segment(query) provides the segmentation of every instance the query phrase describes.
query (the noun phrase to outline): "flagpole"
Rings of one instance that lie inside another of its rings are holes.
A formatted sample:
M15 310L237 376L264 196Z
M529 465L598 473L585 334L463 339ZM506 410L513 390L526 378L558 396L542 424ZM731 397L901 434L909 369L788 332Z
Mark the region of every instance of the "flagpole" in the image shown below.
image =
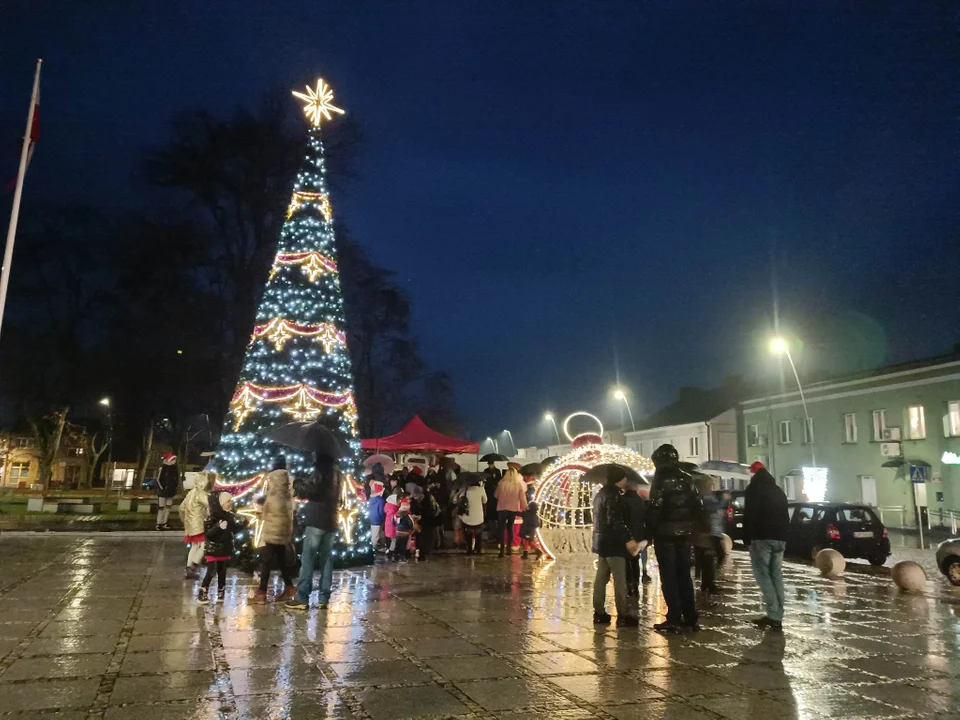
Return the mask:
M34 115L38 99L39 89L39 80L41 69L42 59L38 59L28 113L25 133L16 183L10 220L0 276L0 330L2 326L10 273L24 179L30 144Z

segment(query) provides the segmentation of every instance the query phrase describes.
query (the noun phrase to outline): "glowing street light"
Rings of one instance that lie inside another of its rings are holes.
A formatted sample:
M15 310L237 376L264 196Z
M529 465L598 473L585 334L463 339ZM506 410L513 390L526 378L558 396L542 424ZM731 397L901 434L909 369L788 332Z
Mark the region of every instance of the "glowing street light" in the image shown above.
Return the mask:
M631 424L632 430L636 431L635 423L627 396L623 389L619 387L616 387L613 394L615 399L621 401L625 404Z
M554 417L552 413L548 412L544 414L544 421L547 421L551 423L555 432L558 444L562 443L557 425Z
M494 450L494 452L499 453L499 450L497 442L493 437L487 436L486 441L490 442L490 443Z
M808 411L802 386L794 361L790 352L788 343L782 337L776 336L771 339L769 345L770 351L774 354L787 357L796 381L804 413L805 423L804 434L806 434L806 428L809 427L811 431L810 444L812 467L817 468L816 464L812 430L812 425Z
M109 408L111 404L111 401L109 397L103 397L99 402L100 405L104 406Z

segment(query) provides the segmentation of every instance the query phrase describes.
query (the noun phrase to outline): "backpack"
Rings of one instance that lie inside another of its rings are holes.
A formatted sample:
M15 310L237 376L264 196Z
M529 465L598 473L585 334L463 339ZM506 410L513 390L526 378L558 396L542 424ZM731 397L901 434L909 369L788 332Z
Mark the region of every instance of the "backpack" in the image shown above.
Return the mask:
M458 497L456 507L457 515L462 516L468 514L469 510L469 503L466 488Z

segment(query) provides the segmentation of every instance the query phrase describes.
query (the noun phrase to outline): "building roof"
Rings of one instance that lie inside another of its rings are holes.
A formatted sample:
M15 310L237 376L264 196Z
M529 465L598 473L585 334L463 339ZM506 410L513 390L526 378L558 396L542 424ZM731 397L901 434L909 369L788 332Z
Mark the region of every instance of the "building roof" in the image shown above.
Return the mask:
M667 426L681 425L708 421L734 407L746 393L745 386L739 378L730 378L720 388L706 389L694 387L680 387L678 400L642 419L637 425L637 431Z
M809 394L843 383L860 381L881 380L886 376L913 371L934 370L940 366L960 362L960 344L951 353L878 367L873 369L835 376L828 378L806 381L802 378L804 392ZM786 390L774 389L768 389L765 394L748 397L741 402L745 404L753 403L773 398L794 396L799 394L796 388L790 389L792 383L788 383Z

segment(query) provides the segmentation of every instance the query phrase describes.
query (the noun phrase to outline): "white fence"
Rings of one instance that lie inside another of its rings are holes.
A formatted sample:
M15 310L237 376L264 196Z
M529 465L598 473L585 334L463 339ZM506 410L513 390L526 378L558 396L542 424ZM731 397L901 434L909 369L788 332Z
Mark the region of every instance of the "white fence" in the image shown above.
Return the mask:
M885 526L892 528L916 528L916 522L915 509L904 506L878 506L873 508ZM935 509L927 508L927 529L940 528L949 528L952 534L956 535L960 526L960 511L939 508Z

